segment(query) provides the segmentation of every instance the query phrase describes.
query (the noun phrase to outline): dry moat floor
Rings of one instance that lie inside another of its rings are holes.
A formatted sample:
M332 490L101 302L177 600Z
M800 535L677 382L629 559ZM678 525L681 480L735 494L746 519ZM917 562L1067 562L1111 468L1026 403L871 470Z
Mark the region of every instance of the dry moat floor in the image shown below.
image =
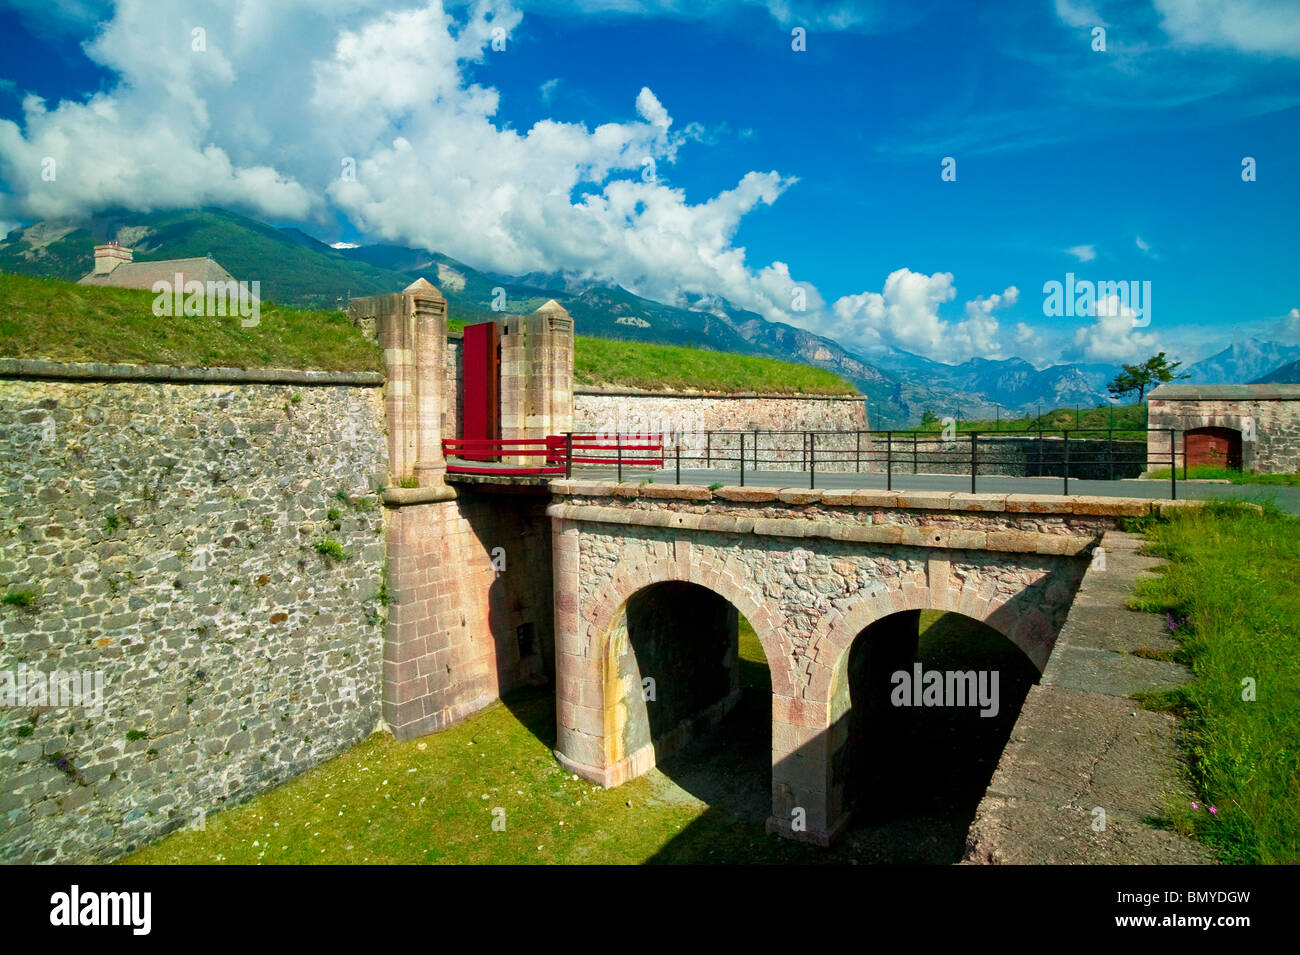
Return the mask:
M518 693L444 732L406 743L378 734L342 755L240 806L208 816L205 831L180 831L125 859L130 863L952 863L962 858L967 828L1036 672L1016 648L992 631L960 615L924 614L919 651L925 668L1000 670L1000 712L982 719L976 709L908 709L892 738L874 740L854 824L834 848L826 850L765 835L764 824L770 809L770 710L767 668L758 642L742 620L741 641L743 700L713 736L674 756L652 772L617 789L605 790L563 771L552 754L555 737L554 697L546 690Z

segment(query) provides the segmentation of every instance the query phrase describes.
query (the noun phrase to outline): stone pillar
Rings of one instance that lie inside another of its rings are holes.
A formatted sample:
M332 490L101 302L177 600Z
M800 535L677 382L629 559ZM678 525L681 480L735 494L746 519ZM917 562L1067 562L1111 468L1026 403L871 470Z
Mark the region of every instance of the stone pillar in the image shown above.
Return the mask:
M529 316L505 316L500 322L502 330L500 376L501 430L503 440L538 439L573 430L573 320L558 302L550 300ZM541 463L537 458L507 457L507 463L523 466Z
M790 698L774 694L772 716L772 771L773 809L766 826L767 832L824 846L829 845L846 819L832 799L832 737L831 704L800 698Z
M445 386L446 324L446 302L438 289L422 278L400 293L365 297L349 301L350 318L382 348L386 374L385 394L389 447L390 485L415 477L422 487L442 485L446 467L441 445L443 390Z
M440 486L444 483L446 465L442 447L442 431L447 343L446 302L440 292L422 277L403 292L409 299L415 333L415 371L417 450L414 473L420 487Z
M579 530L570 522L555 517L552 521L553 577L555 628L557 731L556 757L570 771L605 786L612 785L606 742L604 674L600 652L585 641L580 606L579 571Z
M854 795L881 783L879 777L862 779L861 766L870 765L886 775L893 762L890 748L907 743L897 737L898 714L890 705L891 674L898 669L910 670L917 657L920 610L900 612L881 619L860 634L839 664L829 702L773 695L773 812L766 829L797 840L828 846L848 824Z
M573 429L573 320L566 310L555 301L551 299L527 318L527 349L529 370L527 411L528 417L526 425L542 434L561 434Z

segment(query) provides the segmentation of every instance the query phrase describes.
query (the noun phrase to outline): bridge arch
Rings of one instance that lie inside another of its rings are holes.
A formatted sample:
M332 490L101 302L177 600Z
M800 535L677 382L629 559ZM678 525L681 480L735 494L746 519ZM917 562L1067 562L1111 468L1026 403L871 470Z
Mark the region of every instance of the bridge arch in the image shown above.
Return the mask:
M609 788L645 773L655 765L657 747L639 733L623 734L630 715L625 703L628 690L612 649L616 628L637 596L661 584L690 584L709 592L746 617L760 642L774 689L791 696L799 684L795 669L796 658L780 613L764 600L742 565L733 559L721 560L686 547L657 552L630 551L608 573L602 573L601 588L580 602L580 611L569 619L573 628L567 640L561 624L557 631L557 647L563 648L557 666L558 757L568 769ZM731 697L721 711L736 700Z
M796 657L781 618L770 605L743 584L749 574L738 564L732 566L710 557L697 555L685 558L660 557L649 559L639 556L622 558L610 576L610 582L599 600L585 616L584 639L591 656L603 659L607 653L611 626L635 595L657 584L673 582L691 583L704 588L725 599L749 621L762 645L771 673L773 692L781 695L792 696L797 685L795 665Z
M1054 644L1056 634L1050 617L1040 609L1017 606L1016 599L1026 594L1000 594L988 587L977 591L971 588L956 590L946 585L932 587L926 581L909 583L874 594L859 596L847 611L833 611L822 618L812 638L808 654L811 659L806 695L809 700L830 704L847 665L847 655L858 635L880 620L898 612L929 610L959 613L988 625L1021 649L1041 673ZM1068 606L1073 587L1062 595L1063 606Z

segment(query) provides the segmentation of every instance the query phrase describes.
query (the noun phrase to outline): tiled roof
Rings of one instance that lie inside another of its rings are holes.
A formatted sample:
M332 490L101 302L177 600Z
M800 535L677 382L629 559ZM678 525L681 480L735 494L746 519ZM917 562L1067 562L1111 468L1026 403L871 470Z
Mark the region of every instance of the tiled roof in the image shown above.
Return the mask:
M178 271L183 277L183 282L197 281L204 282L225 282L234 281L234 276L213 260L204 256L185 259L122 263L108 273L103 275L89 274L80 279L78 284L151 290L155 282L163 281L174 284Z

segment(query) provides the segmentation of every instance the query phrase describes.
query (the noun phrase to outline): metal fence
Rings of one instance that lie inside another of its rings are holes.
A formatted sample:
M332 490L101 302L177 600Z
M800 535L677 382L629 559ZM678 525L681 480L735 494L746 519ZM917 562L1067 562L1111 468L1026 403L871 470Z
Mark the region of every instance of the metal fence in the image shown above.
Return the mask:
M815 488L819 473L876 473L884 476L886 489L893 490L896 475L917 474L969 475L971 492L977 492L979 476L1059 476L1068 495L1071 480L1112 480L1136 476L1155 467L1170 467L1170 498L1177 497L1176 429L1125 429L1101 428L1004 432L969 431L951 435L925 431L697 431L647 435L565 434L563 457L565 476L572 476L574 467L586 464L614 465L619 482L626 471L638 468L673 468L679 484L682 469L735 472L741 487L756 471L806 471L810 488ZM1168 435L1169 460L1151 458L1148 438L1152 432Z

